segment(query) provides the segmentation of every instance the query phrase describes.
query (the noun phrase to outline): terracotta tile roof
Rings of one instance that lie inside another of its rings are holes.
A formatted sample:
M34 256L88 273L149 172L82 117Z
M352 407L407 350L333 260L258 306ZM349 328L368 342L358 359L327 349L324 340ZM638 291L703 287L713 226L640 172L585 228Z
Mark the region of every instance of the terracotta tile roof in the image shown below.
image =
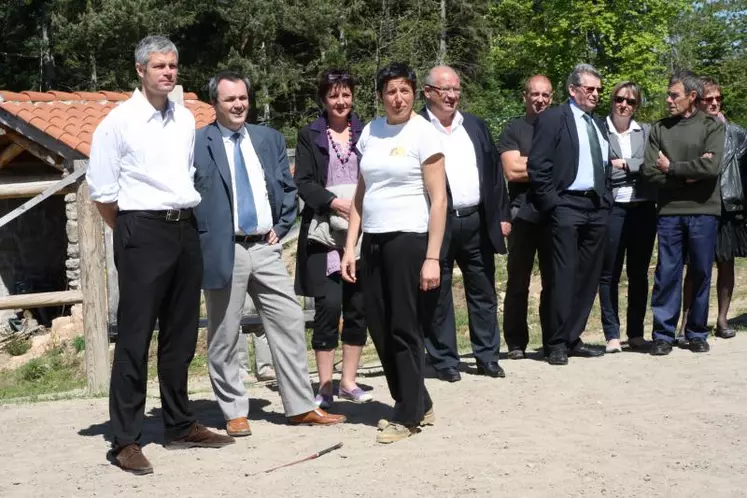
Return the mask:
M100 122L115 106L129 98L132 93L124 93L103 91L94 93L90 92L80 92L72 93L56 91L42 92L25 91L20 93L0 91L0 109L32 125L56 140L89 157L93 131ZM209 104L199 101L195 93L184 93L184 105L193 113L198 128L211 123L215 117L214 109Z

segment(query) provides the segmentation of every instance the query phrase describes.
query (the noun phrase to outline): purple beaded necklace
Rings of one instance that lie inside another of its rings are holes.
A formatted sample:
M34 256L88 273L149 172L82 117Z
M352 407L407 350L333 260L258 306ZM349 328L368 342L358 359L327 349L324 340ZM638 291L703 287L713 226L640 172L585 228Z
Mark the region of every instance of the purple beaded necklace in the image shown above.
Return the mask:
M348 143L348 148L347 153L343 156L332 136L329 125L327 125L327 132L328 138L338 159L343 165L347 163L351 156L354 151L353 146L353 134L352 130L351 121L348 121L347 126L349 136Z

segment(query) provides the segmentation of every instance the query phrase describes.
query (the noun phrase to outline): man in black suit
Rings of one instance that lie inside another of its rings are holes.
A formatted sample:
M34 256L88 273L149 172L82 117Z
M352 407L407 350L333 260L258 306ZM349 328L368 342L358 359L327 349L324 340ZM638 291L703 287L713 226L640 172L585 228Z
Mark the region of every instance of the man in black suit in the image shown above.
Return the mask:
M553 272L550 321L551 331L548 335L546 355L551 365L567 365L569 355L587 357L603 355L603 350L585 345L580 339L595 297L601 272L602 255L609 212L613 202L608 179L608 143L604 124L590 114L599 102L601 90L601 76L593 66L579 63L572 71L567 82L570 98L567 103L541 113L537 120L527 169L532 188L530 199L535 208L550 221L553 249Z
M478 374L494 377L506 377L498 362L498 352L500 343L495 286L494 254L507 252L503 237L510 232L510 216L506 186L500 170L498 154L486 125L481 119L458 110L461 93L460 78L452 68L438 65L425 77L424 94L428 105L421 113L441 133L445 154L448 195L448 214L446 231L442 248L441 284L437 307L426 338L426 347L439 379L453 383L460 379L452 289L452 273L455 260L462 272L468 309L470 338Z

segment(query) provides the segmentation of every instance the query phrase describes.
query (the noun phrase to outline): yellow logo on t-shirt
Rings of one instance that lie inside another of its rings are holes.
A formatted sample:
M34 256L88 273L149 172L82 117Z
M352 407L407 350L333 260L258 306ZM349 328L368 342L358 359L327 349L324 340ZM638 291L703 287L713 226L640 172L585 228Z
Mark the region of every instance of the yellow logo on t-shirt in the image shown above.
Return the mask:
M390 153L390 156L399 157L404 156L406 155L406 151L404 147L398 146L392 149Z

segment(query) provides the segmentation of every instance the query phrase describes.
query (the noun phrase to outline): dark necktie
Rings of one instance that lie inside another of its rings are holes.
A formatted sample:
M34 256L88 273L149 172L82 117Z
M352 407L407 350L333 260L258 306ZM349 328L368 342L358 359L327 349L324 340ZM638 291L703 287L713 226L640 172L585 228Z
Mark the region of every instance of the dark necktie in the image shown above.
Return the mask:
M592 119L589 114L584 113L583 118L585 120L587 133L589 141L592 162L593 166L594 182L594 190L600 198L603 196L605 187L605 172L603 162L603 156L597 132Z
M238 226L245 234L251 234L257 229L257 216L255 204L247 170L241 150L240 146L241 134L237 132L233 134L231 138L234 142L234 163L236 187L236 199L238 219Z

